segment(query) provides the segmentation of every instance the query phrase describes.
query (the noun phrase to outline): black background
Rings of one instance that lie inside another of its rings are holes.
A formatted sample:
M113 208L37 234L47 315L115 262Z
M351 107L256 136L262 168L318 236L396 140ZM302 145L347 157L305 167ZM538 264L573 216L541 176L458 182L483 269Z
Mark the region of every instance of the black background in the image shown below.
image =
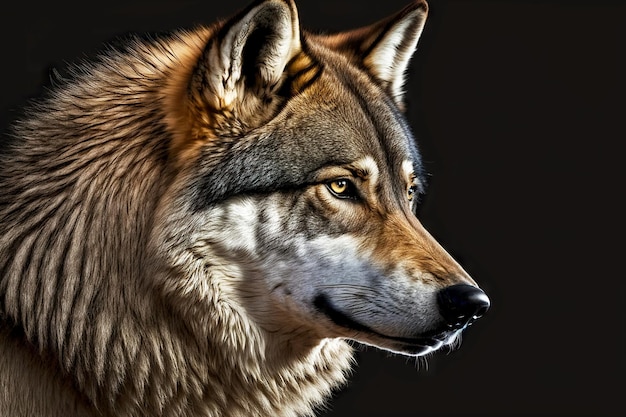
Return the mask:
M424 362L367 348L358 352L358 364L347 388L337 393L324 416L535 415L623 415L626 375L624 236L624 128L624 68L626 8L616 1L454 1L430 0L430 16L408 75L408 115L432 177L421 211L422 222L463 265L492 298L492 310L466 332L460 350L437 353ZM5 5L0 17L2 47L0 108L2 129L15 118L27 98L38 94L48 82L50 71L94 53L105 43L128 32L158 32L205 23L227 16L246 4L246 0L200 1L129 0L92 3L22 2ZM303 27L328 31L346 29L370 23L402 8L408 1L388 0L380 2L299 0L300 21Z

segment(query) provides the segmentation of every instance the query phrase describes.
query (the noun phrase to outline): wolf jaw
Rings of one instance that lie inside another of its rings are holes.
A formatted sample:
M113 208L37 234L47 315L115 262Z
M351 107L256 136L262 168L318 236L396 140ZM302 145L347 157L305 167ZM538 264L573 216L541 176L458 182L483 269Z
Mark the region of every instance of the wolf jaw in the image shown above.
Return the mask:
M419 154L401 110L404 74L425 22L427 6L421 1L370 27L334 35L301 32L293 1L259 0L228 21L150 41L131 40L126 50L109 50L100 63L81 66L69 80L31 107L15 130L15 140L0 159L0 385L7 388L0 400L0 414L140 416L144 415L281 416L309 415L345 380L353 357L347 338L405 354L420 354L449 342L489 305L468 275L423 228L414 215L410 195L424 182ZM460 296L472 300L471 311L457 306Z

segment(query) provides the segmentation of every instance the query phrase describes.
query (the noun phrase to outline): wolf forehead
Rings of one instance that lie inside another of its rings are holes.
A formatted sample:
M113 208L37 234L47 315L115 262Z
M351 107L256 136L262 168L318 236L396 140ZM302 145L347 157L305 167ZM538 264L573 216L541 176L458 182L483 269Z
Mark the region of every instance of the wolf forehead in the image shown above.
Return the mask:
M324 167L348 165L366 157L371 157L385 177L396 183L399 191L404 188L405 162L410 160L422 194L425 181L425 172L415 138L403 114L388 96L372 82L352 78L344 71L357 71L353 69L333 68L329 65L323 65L322 74L305 92L289 99L279 113L264 125L241 137L211 140L202 148L198 161L199 166L198 173L192 187L195 198L195 209L200 210L229 197L246 194L262 194L285 190L300 189L315 182L317 173ZM332 93L322 85L328 78L343 85L339 92Z

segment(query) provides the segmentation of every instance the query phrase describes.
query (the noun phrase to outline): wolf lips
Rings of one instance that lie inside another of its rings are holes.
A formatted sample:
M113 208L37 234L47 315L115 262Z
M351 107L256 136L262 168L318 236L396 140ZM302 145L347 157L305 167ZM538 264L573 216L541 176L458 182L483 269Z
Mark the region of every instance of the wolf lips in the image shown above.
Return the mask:
M417 355L427 353L438 349L443 346L451 343L462 328L454 328L449 325L444 325L439 328L421 333L414 337L394 336L383 334L355 320L335 307L325 294L318 294L314 300L314 305L318 311L324 314L336 325L345 328L372 335L391 342L395 350L399 350L412 355Z

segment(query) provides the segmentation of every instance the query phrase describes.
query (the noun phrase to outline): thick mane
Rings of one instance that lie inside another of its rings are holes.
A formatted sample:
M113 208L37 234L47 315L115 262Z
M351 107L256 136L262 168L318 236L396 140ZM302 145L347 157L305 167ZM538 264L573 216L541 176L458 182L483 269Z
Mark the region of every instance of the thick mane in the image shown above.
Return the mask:
M139 360L142 332L129 317L129 307L141 302L137 297L141 280L122 281L123 277L140 277L152 210L163 185L157 180L165 167L167 137L155 88L174 61L159 60L148 50L161 44L136 42L134 55L110 50L98 64L82 64L71 69L72 79L55 86L44 100L33 103L27 111L25 119L16 125L14 142L2 157L0 180L2 187L0 198L0 253L0 289L2 310L40 350L57 357L63 370L76 376L77 382L95 401L103 385L118 392L129 374L125 368L129 362ZM129 140L137 132L143 132L140 142ZM103 262L107 258L117 259L117 263ZM148 110L137 112L139 104Z
M46 347L62 347L73 337L64 328L70 316L83 316L93 298L113 284L116 276L138 273L133 261L115 265L118 270L106 270L109 266L89 257L123 250L121 260L136 259L144 249L135 245L143 240L127 242L129 234L144 232L161 185L155 179L161 174L166 158L167 133L163 124L154 83L163 78L167 69L162 61L159 69L144 50L135 56L109 53L99 65L74 67L74 80L55 87L44 100L33 103L26 113L26 118L16 124L14 141L1 157L0 179L3 191L0 197L0 224L4 233L0 238L3 257L0 261L2 305L4 311L22 325L27 335ZM62 328L52 333L46 327L57 322ZM129 139L139 131L143 132L140 141ZM136 112L137 105L147 107L147 111ZM94 293L77 294L82 287ZM63 289L59 294L51 294L52 288ZM39 282L46 276L45 286ZM136 80L130 78L134 71Z

